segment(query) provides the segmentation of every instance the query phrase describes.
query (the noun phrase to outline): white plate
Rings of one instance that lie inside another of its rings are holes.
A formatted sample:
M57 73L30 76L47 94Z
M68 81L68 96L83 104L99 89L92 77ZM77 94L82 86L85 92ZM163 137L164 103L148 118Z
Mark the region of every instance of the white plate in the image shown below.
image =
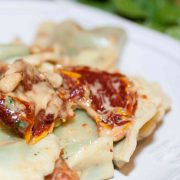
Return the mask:
M153 136L140 143L130 163L120 173L116 171L114 179L129 180L180 180L180 99L180 44L172 39L124 20L112 15L97 10L73 3L62 1L50 3L51 2L34 1L28 2L13 1L9 2L0 2L0 42L5 42L7 43L16 36L22 37L26 42L30 42L32 39L39 23L45 20L53 20L60 21L66 19L74 19L86 27L92 27L106 25L114 25L123 27L128 33L128 42L123 55L121 66L122 71L131 74L141 75L149 80L159 82L167 93L172 99L172 111L167 115L162 124L158 129Z

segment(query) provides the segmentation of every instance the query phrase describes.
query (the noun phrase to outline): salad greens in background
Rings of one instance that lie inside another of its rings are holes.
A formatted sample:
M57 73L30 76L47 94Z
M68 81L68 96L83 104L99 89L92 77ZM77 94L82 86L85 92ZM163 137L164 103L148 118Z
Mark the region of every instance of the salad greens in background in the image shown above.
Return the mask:
M121 16L129 19L138 23L154 29L169 35L177 39L178 40L180 40L180 0L76 0L82 3L96 7Z

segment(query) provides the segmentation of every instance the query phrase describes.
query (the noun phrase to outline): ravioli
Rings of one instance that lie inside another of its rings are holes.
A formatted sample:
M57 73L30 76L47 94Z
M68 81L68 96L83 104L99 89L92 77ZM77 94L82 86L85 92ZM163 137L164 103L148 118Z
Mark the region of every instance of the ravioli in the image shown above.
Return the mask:
M29 51L29 47L24 45L8 44L0 44L0 59L2 60L6 60L6 61L11 59L14 58L12 59L19 57L25 56L29 54L30 53Z
M64 56L65 61L68 61L68 65L77 65L88 66L101 69L114 69L120 52L124 45L126 41L126 34L124 30L120 28L114 27L102 27L89 30L84 29L76 23L72 21L65 21L61 24L50 22L45 22L41 24L38 30L34 43L34 45L45 49L59 46L58 47L61 55L62 60Z
M134 123L132 127L130 129L126 137L121 141L115 144L114 149L114 158L113 158L115 165L119 168L120 168L126 163L130 161L130 158L135 150L135 149L137 145L137 141L144 138L148 136L152 133L155 128L157 124L163 117L167 111L170 107L170 101L169 99L158 85L153 83L147 83L144 79L140 78L133 78L133 81L138 90L138 106L135 114Z
M81 110L77 110L75 119L57 128L54 133L58 137L60 145L63 149L62 153L62 157L64 158L68 165L71 169L77 172L82 180L90 180L95 178L98 179L107 179L112 177L114 173L114 170L112 162L113 152L112 153L113 146L113 142L111 138L107 137L99 137L98 135L97 128L95 123L85 112Z
M25 179L30 180L43 180L46 175L50 174L53 170L55 162L59 156L60 148L59 150L58 140L56 136L52 134L49 135L34 145L30 145L25 142L25 140L19 138L1 125L0 128L0 160L1 158L0 165L0 179L6 180L10 180L14 179L23 180Z

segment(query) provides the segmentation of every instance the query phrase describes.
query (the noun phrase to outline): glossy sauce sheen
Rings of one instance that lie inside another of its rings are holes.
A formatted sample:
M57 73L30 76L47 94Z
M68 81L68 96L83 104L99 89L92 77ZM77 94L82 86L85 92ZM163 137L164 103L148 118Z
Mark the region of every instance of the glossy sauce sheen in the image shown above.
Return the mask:
M2 120L3 118L3 123L4 123L9 127L14 129L19 135L23 137L26 132L31 128L34 122L34 110L33 106L29 103L14 97L14 98L11 97L13 100L15 102L22 105L24 107L22 110L18 111L13 110L7 107L5 103L5 100L6 96L2 95L0 97L0 116ZM26 123L26 127L20 129L19 125L17 124L21 122L22 122Z
M16 133L23 137L27 135L32 134L33 137L37 137L41 135L44 132L49 130L54 120L54 116L51 114L45 114L45 110L40 110L36 116L35 113L35 109L32 103L24 101L15 97L10 97L13 99L14 103L18 103L19 105L24 106L24 108L20 110L13 110L9 108L5 105L5 99L6 97L1 95L0 102L0 116L3 120L3 124L4 123L9 127L14 129ZM23 127L19 127L19 123L24 123L27 125Z
M86 86L86 89L90 89L90 95L89 97L92 101L91 105L94 110L100 115L102 115L101 122L108 124L111 128L115 124L119 126L123 125L130 122L131 116L133 116L135 112L137 104L137 95L136 91L132 89L133 85L125 76L119 73L110 73L103 71L93 70L87 67L77 67L75 68L71 68L69 72L76 73L76 77L73 78L73 74L69 76L70 73L62 73L64 80L66 84L65 86L69 88L70 92L69 99L73 100L74 99L82 99L85 94L85 89L82 87Z

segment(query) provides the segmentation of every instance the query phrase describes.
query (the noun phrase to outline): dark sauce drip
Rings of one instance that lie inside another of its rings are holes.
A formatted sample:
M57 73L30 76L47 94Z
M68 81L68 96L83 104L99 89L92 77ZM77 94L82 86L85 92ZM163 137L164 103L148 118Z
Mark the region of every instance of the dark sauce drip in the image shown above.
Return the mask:
M33 137L41 135L44 131L48 131L50 128L54 120L54 115L52 114L47 114L46 116L45 111L44 109L41 109L38 113L36 117L36 120L32 130L33 134Z
M83 86L78 80L70 77L66 75L62 74L63 78L65 83L63 83L63 86L59 89L61 96L62 99L66 101L69 100L74 100L78 98L79 99L83 97L84 97L84 93L85 93ZM66 97L62 96L66 94Z

